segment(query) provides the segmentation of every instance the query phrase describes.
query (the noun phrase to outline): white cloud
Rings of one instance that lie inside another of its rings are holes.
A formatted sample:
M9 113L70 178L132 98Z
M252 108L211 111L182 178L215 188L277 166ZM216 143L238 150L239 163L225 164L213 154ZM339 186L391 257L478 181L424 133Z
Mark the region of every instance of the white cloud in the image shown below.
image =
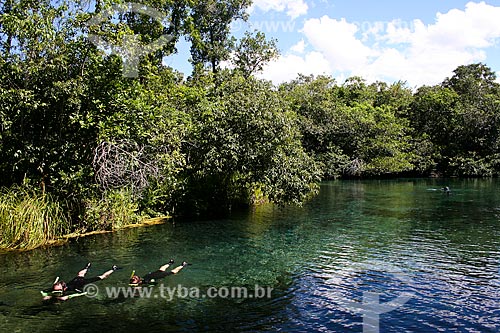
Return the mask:
M478 3L469 2L466 6L465 11L454 9L445 14L437 13L437 23L428 27L428 35L430 43L438 43L457 48L465 48L469 47L480 48L488 47L494 44L494 39L500 37L500 26L499 22L500 14L500 8L485 4L484 2Z
M304 52L305 48L305 42L303 39L296 44L291 47L290 50L294 52L302 54Z
M406 80L410 85L437 84L449 76L457 66L487 60L486 49L498 44L500 40L500 8L482 2L478 3L469 2L464 10L454 9L446 13L437 13L435 23L425 24L420 20L406 22L395 20L385 24L383 29L373 21L373 26L359 26L344 19L335 19L325 16L306 20L302 32L306 39L304 43L311 45L322 59L327 62L323 70L304 61L304 68L321 72L326 71L337 76L345 76L358 75L370 81L379 80L389 81ZM282 63L292 60L290 55L281 59ZM292 51L300 50L300 43L293 46ZM283 76L280 71L280 81Z
M287 15L294 19L302 15L306 15L309 8L307 4L304 0L254 0L252 6L248 9L251 13L256 7L265 12L272 10L280 12L286 11Z
M266 65L263 72L259 77L269 80L271 80L276 84L292 80L297 78L298 74L311 74L318 75L331 73L332 70L329 63L320 52L309 52L304 57L290 54L281 56L276 60Z
M413 31L419 29L425 29L425 26L423 22L417 19L409 23L398 19L396 19L388 23L385 31L377 31L376 36L378 39L385 40L389 43L397 44L400 43L410 43Z
M364 66L368 63L369 58L374 52L360 40L355 36L359 29L355 24L349 23L344 19L338 20L329 18L327 15L319 19L310 19L306 21L302 31L314 48L323 54L329 61L334 70L342 71L347 70L352 70Z
M394 22L388 26L387 32L379 36L382 39L386 39L388 43L379 57L366 68L371 75L376 75L376 73L396 79L398 75L416 85L429 84L437 84L450 75L457 66L480 61L484 62L487 58L484 49L493 45L500 37L500 25L497 20L500 15L500 7L489 6L483 2L479 3L469 2L464 10L453 9L444 14L438 13L434 24L426 25L418 19L412 22L413 29L402 27L401 22Z

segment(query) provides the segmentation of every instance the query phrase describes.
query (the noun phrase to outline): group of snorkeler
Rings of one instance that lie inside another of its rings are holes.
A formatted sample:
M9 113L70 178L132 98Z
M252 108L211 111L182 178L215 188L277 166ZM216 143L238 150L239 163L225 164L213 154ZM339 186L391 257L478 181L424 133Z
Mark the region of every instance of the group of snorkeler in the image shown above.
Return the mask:
M113 265L109 270L98 276L87 278L86 275L91 265L89 262L83 269L78 272L77 276L67 283L61 280L57 277L50 289L47 289L41 292L44 301L54 300L59 300L64 301L77 296L85 295L84 287L89 284L105 279L111 275L115 271L120 269L120 267ZM133 287L149 286L155 283L157 280L173 274L176 274L189 264L185 261L179 266L169 271L166 270L175 262L172 258L169 262L163 265L156 271L148 273L142 278L133 271L128 284Z

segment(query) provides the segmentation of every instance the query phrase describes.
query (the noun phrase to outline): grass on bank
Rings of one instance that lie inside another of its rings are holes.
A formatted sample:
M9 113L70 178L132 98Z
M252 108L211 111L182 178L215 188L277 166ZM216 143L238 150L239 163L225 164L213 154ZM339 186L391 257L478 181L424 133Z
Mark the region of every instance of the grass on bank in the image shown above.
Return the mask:
M27 189L19 187L14 187L0 191L0 248L23 249L28 249L37 247L65 234L70 230L70 220L66 211L60 203L53 199L52 195L40 193Z
M0 191L0 249L15 249L26 250L49 244L53 244L60 240L66 240L73 237L78 237L90 233L94 234L106 231L111 231L131 226L155 224L159 221L143 221L146 217L140 216L138 205L127 190L114 190L105 192L102 197L86 199L84 203L84 208L80 223L73 224L70 218L70 211L67 205L49 194L39 192L25 187L14 186Z

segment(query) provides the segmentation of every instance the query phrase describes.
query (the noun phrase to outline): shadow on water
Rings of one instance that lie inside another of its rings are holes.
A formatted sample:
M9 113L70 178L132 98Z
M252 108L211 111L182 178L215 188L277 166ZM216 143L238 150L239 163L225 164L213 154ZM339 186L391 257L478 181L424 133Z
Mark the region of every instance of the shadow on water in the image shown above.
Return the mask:
M267 205L219 219L172 221L166 224L79 239L61 247L40 249L24 253L9 253L0 255L3 277L0 283L0 331L39 332L108 332L137 331L160 332L189 331L325 331L362 332L363 317L358 313L352 313L339 306L339 299L350 299L361 303L364 291L380 291L382 300L386 301L406 290L415 294L405 306L381 316L381 332L457 330L491 332L500 330L499 291L500 232L498 227L500 214L500 184L495 180L425 180L403 179L378 181L336 181L322 184L320 195L301 207L278 207ZM110 298L103 292L106 288L127 286L132 269L141 275L156 269L173 257L177 264L184 260L193 263L177 275L164 278L167 287L198 288L204 294L211 287L247 287L251 290L256 285L273 288L270 298L230 298L174 297L170 300L165 298ZM63 303L47 305L41 303L39 291L48 287L57 275L69 281L88 261L93 263L90 275L99 275L115 264L125 267L98 284L101 293L95 298L79 297ZM401 283L387 268L395 267L409 277L408 283ZM374 269L365 265L373 262L384 263L386 269ZM438 189L449 185L453 194L445 195Z

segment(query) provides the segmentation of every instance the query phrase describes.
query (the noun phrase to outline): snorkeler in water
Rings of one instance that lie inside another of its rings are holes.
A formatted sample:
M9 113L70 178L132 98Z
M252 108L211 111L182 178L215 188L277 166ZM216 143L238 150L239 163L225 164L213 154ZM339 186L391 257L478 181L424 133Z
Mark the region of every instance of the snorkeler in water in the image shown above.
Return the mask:
M135 271L133 271L129 282L129 286L137 287L145 285L150 285L154 284L157 280L173 274L176 274L186 266L189 264L185 261L179 266L169 271L166 270L175 262L172 258L168 263L160 267L157 271L151 272L147 274L142 278L136 274L135 276Z
M83 269L78 272L77 276L67 283L61 280L60 281L58 276L50 289L47 289L41 292L43 297L44 301L52 300L54 299L64 301L74 297L79 296L85 295L84 288L85 285L105 279L111 275L112 273L120 268L115 265L113 265L111 269L105 272L101 275L89 278L85 278L85 274L86 275L91 265L89 262Z

